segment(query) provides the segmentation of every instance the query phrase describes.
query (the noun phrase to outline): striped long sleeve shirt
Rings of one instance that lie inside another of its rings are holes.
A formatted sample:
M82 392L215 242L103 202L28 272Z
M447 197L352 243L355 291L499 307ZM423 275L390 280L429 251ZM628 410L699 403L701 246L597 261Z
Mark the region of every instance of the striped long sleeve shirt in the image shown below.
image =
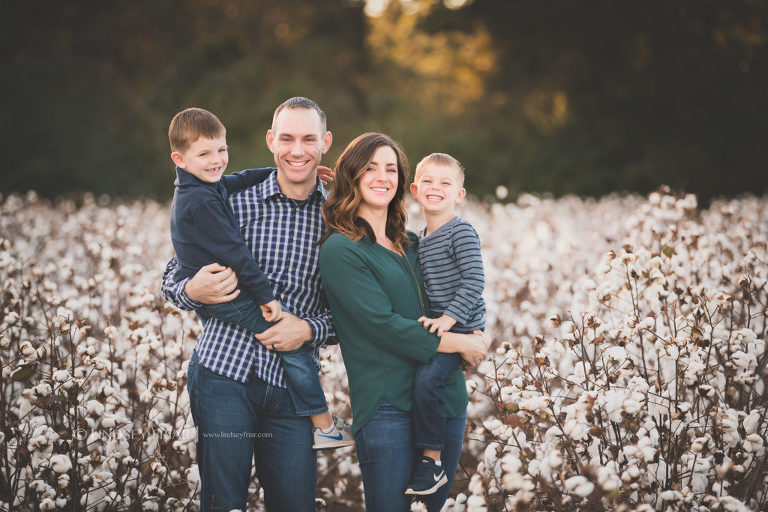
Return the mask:
M485 328L485 302L482 297L484 286L484 273L479 236L471 225L459 217L455 217L427 236L425 228L420 235L419 260L424 278L424 287L431 306L432 316L436 318L445 313L457 321L451 331L467 333L473 330Z

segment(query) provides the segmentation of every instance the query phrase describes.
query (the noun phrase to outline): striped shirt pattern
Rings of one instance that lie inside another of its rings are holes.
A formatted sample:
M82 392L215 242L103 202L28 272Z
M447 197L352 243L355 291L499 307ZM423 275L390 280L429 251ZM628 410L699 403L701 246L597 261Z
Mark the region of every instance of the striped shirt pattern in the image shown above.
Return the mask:
M316 244L325 231L320 210L328 194L319 181L317 188L306 201L295 201L282 194L274 173L262 183L230 196L229 201L248 247L271 284L275 296L285 310L308 322L312 329L315 365L319 368L318 348L328 342L336 342L331 317L322 287L318 268L319 248ZM265 349L250 333L241 327L212 318L206 322L195 348L203 366L214 372L241 382L246 382L254 375L271 385L286 387L280 358L274 353ZM173 277L177 264L175 258L170 261L164 274L162 291L165 298L181 309L196 310L201 304L188 298L184 290L188 279L174 283Z
M424 287L431 306L431 311L434 319L446 313L457 321L451 331L465 333L485 328L485 302L482 297L484 286L484 273L479 236L471 225L459 217L455 217L432 233L425 236L426 228L420 234L419 258L424 280Z

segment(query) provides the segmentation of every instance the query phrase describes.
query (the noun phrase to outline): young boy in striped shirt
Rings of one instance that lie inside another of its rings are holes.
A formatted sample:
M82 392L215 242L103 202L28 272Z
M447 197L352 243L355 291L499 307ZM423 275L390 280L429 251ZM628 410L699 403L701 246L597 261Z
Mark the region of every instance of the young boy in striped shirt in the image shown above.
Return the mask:
M419 260L422 268L424 286L434 318L420 318L425 328L440 335L448 331L468 333L485 328L485 303L481 295L484 287L484 274L479 237L473 227L455 214L455 207L467 194L463 187L464 169L456 159L444 153L433 153L422 159L416 168L414 182L410 188L412 194L422 207L425 214L427 226L420 234ZM430 495L447 483L448 479L441 466L441 455L445 433L445 408L443 390L450 377L460 369L462 360L459 354L438 353L430 361L417 369L414 380L413 413L414 445L424 453L417 464L405 493L411 495Z

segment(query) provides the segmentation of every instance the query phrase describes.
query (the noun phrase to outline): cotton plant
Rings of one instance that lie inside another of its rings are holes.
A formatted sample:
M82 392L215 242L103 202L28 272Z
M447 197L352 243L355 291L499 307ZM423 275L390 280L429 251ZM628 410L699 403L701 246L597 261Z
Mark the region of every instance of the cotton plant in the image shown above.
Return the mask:
M583 289L574 294L568 311L552 315L551 336L522 337L518 346L501 345L494 358L502 360L485 373L485 396L494 398L498 419L484 422L485 443L505 442L495 465L486 456L478 465L478 475L490 483L497 480L500 465L503 491L491 499L512 509L539 505L554 509L611 508L628 505L696 509L760 509L766 502L766 401L764 387L766 376L766 254L765 205L748 199L757 210L741 218L734 213L740 209L717 203L712 207L729 213L711 229L701 221L713 212L698 213L694 196L676 197L663 190L653 194L626 221L627 233L620 248L605 253L592 277L579 281ZM503 425L514 427L510 437Z
M596 200L567 197L556 199L524 195L504 205L465 201L459 213L476 227L482 242L486 274L487 334L494 341L489 359L467 374L468 421L461 467L443 510L760 510L766 506L766 309L768 201L757 198L722 200L702 209L695 198L661 189L647 197L613 195ZM149 201L119 202L87 195L51 203L30 194L0 198L0 360L2 364L0 449L1 509L31 504L41 510L195 510L199 505L200 478L196 460L195 432L186 391L187 362L201 328L195 314L179 311L162 300L158 282L172 252L168 238L168 205ZM318 497L320 509L363 508L361 473L352 447L318 455ZM338 347L322 351L321 376L329 406L341 412L349 407L344 365ZM253 476L248 510L264 510L263 491ZM416 204L411 205L409 229L420 230L425 223Z

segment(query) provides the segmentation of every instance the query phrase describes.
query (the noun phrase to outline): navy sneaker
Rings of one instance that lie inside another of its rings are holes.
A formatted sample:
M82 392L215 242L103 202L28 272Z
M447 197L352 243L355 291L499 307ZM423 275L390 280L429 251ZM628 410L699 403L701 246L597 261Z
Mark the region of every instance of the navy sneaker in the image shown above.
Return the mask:
M312 448L316 450L329 449L334 449L352 445L354 444L351 427L347 422L333 415L333 430L329 433L325 433L317 427L313 427L313 444Z
M432 494L447 483L447 477L442 467L437 465L433 459L423 455L418 462L415 468L410 481L405 491L405 495L427 495Z

